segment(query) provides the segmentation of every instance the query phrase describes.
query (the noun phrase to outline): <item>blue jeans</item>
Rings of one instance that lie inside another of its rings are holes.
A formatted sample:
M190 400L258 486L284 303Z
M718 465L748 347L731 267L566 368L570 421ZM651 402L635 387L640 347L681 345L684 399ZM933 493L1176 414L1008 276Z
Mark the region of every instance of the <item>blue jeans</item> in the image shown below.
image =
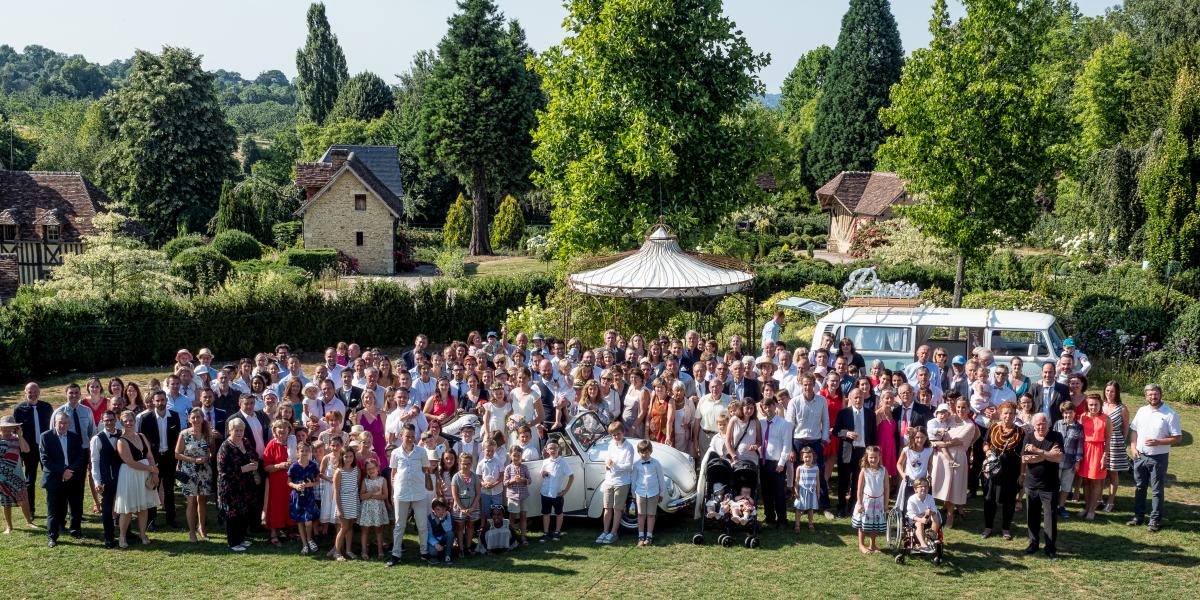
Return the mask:
M1153 455L1141 455L1133 462L1133 472L1135 484L1134 516L1140 522L1145 515L1147 486L1151 488L1152 498L1149 522L1160 522L1164 495L1164 490L1167 471L1169 453Z

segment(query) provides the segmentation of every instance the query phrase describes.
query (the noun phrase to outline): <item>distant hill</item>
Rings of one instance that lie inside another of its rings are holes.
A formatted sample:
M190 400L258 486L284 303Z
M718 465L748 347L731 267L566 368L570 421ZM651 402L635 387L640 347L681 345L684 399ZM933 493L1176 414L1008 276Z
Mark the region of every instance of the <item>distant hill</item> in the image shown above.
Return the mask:
M777 93L768 93L758 98L759 101L769 108L778 108L780 101L781 94Z

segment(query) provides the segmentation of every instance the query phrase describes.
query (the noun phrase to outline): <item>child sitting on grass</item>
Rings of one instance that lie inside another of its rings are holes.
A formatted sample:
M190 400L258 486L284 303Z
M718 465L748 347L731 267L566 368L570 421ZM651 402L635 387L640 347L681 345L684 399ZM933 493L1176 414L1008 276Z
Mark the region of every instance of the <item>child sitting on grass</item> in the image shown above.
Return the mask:
M428 517L428 545L431 549L430 556L430 563L444 562L447 566L452 564L451 552L453 545L453 524L445 502L440 499L436 499L431 503L432 512Z

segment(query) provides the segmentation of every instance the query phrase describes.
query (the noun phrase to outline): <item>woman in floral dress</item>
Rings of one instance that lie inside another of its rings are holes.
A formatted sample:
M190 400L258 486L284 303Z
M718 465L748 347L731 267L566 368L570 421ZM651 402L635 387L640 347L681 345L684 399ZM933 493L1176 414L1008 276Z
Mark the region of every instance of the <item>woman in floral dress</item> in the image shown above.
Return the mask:
M187 519L190 542L196 543L198 537L207 541L206 526L206 500L213 492L213 483L211 466L212 454L212 431L208 422L204 417L202 408L196 407L188 415L189 428L180 433L174 451L178 462L179 486L187 505Z

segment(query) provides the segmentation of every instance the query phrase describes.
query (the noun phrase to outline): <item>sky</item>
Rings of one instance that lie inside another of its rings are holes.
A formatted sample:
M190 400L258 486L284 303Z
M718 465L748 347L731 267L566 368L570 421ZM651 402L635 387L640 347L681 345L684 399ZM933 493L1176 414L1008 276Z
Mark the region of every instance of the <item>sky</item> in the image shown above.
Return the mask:
M34 43L61 52L84 55L88 60L102 64L130 57L135 49L156 51L165 45L188 47L203 56L205 68L236 71L249 80L263 70L279 69L292 78L295 74L295 52L305 42L307 0L4 0L0 0L0 42L19 49ZM456 6L455 0L327 0L327 15L345 53L351 75L367 69L396 84L395 74L407 70L416 51L436 47ZM850 0L725 0L725 9L756 52L770 53L771 63L759 73L768 93L776 93L797 59L805 52L822 44L836 45L841 20ZM540 52L563 38L562 22L567 13L559 0L496 0L505 16L518 19L527 33L529 45ZM931 0L893 0L892 4L905 52L927 45ZM1099 15L1119 0L1075 0L1085 15Z

